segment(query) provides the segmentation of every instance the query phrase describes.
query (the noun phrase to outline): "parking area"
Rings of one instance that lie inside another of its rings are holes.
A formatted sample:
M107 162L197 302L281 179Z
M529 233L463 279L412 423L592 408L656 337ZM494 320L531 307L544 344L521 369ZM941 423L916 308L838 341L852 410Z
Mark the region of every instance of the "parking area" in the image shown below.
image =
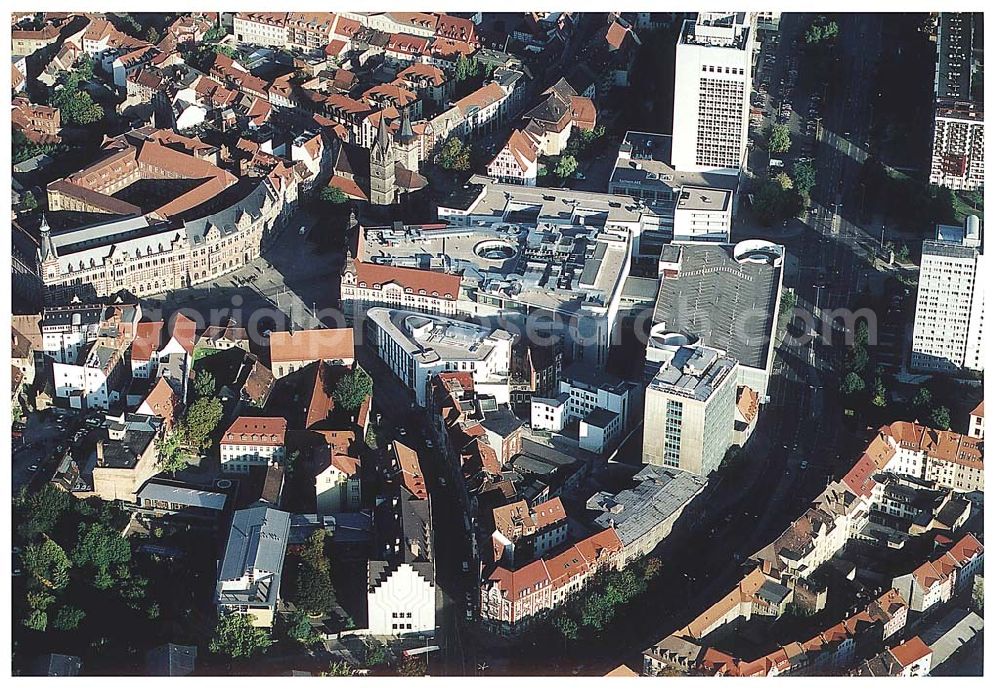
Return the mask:
M60 408L53 408L40 414L29 414L25 425L17 430L23 435L14 442L12 450L12 488L15 493L35 481L41 483L47 480L56 469L55 465L66 449L79 447L84 448L87 444L87 435L93 427L93 422L87 422L87 418L81 413Z
M751 170L757 175L775 175L781 171L790 174L797 161L814 161L817 151L817 142L823 135L821 118L825 90L822 84L815 85L812 90L805 90L799 82L800 67L804 57L805 48L800 37L794 31L782 39L774 32L766 32L762 38L754 80L754 91L751 96L751 125L760 143L749 159ZM767 139L772 128L777 125L787 125L791 141L791 148L786 153L774 154L767 150Z

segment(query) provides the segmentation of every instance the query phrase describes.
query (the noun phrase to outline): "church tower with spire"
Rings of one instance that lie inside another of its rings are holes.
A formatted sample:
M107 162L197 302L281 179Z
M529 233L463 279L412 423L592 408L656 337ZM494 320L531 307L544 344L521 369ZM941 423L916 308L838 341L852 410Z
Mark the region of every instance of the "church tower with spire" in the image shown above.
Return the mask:
M395 204L396 198L395 159L393 152L392 141L389 135L384 112L380 116L377 138L370 152L370 204L385 206Z
M40 243L38 251L39 274L45 283L55 279L59 276L58 254L51 236L50 227L46 219L44 213L41 218L40 233Z

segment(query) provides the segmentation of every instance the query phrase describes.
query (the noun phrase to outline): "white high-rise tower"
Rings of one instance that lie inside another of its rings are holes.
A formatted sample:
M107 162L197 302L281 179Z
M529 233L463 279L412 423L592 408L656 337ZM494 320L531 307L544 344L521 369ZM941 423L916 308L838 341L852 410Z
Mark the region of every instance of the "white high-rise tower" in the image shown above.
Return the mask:
M936 239L924 241L913 331L911 366L914 370L953 373L963 369L982 372L984 365L982 354L984 296L981 225L978 217L969 215L964 226L938 226Z
M755 22L752 12L701 12L697 19L684 22L676 48L676 63L671 164L678 170L695 172L710 171L738 174L744 163L747 152Z

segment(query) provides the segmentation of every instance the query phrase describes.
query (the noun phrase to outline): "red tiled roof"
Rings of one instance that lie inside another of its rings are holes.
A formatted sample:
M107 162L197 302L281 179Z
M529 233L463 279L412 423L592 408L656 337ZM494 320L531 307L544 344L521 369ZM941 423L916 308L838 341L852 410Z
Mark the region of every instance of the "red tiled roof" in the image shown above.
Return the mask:
M341 452L335 447L331 445L325 445L317 448L315 452L316 462L316 467L320 472L331 466L350 477L356 476L360 469L361 462L360 459L347 455Z
M983 469L983 443L981 439L949 431L944 431L922 426L913 422L897 421L883 428L882 431L890 435L905 449L922 451L932 458L976 468Z
M467 42L444 37L435 38L429 49L433 55L443 58L456 59L463 55L467 57L471 55L475 52L474 46Z
M383 99L391 100L396 106L405 106L417 100L418 96L406 88L395 84L380 84L370 88L363 93L362 97L366 99L379 101Z
M621 550L623 546L621 541L614 528L609 528L581 540L576 545L581 553L590 561L600 561L605 559Z
M567 517L565 509L560 498L556 497L537 505L533 510L534 520L536 527L540 530L551 525L564 521Z
M178 397L166 378L159 376L142 404L148 407L153 414L163 418L168 428L172 427L176 420L176 413L179 402Z
M196 323L182 313L178 312L174 317L171 325L170 332L171 337L176 340L188 355L192 355L194 350L196 339Z
M417 82L422 79L427 80L434 86L439 86L445 83L446 77L444 73L441 69L434 65L419 62L409 65L397 74L397 78L410 82Z
M269 339L270 358L272 366L276 363L283 362L315 361L322 360L354 360L354 332L350 327L339 329L318 329L290 332L280 331L272 332Z
M336 93L328 96L325 101L326 106L333 110L344 112L345 114L352 115L371 112L371 107L365 103L363 103L343 94Z
M575 544L550 558L544 560L545 568L549 574L554 588L561 588L570 582L573 578L586 572L589 568L589 563Z
M494 160L500 157L504 149L509 150L514 160L522 171L525 172L529 169L530 164L537 160L537 151L533 140L525 133L521 130L515 129L512 133L505 146L497 155Z
M507 599L514 602L550 584L549 579L549 574L542 560L536 560L514 571L498 566L487 579L496 583L505 594Z
M895 450L886 437L883 429L869 445L864 454L852 468L843 478L844 483L857 497L870 496L873 485L872 476L883 469L895 455Z
M339 39L332 39L324 49L324 53L328 56L332 56L334 57L339 56L347 49L348 45L346 41Z
M475 36L475 24L469 19L451 16L446 14L442 14L438 16L438 21L435 33L439 36L464 41L473 41Z
M463 114L467 114L474 107L483 109L494 103L501 101L505 96L503 89L496 82L491 82L456 102L456 107L458 107Z
M427 38L403 33L395 33L390 36L385 48L386 50L410 55L419 55L424 53L428 48L430 42Z
M161 320L156 322L141 322L136 325L136 335L131 347L131 358L133 362L139 361L148 362L151 358L154 352L159 351L164 324Z
M418 499L426 499L428 495L424 478L416 452L396 439L393 443L394 454L399 464L404 486Z
M889 650L893 657L905 668L918 661L932 655L932 650L923 642L919 636L915 636L909 640Z
M287 421L281 417L250 417L242 416L237 418L227 430L223 438L223 444L235 445L283 446L287 429Z
M361 30L362 26L360 22L343 16L338 15L334 29L334 34L344 36L350 39Z
M621 48L624 41L630 32L621 22L616 19L612 22L607 31L605 37L607 42L612 50L617 50Z
M333 376L332 369L324 361L315 363L315 372L313 376L312 385L307 402L307 406L304 427L309 429L327 419L335 407L332 395L333 385L331 380Z
M971 416L984 417L984 400L978 404L974 410L972 410L970 414Z
M281 27L285 25L287 13L281 12L237 12L235 18L255 23Z
M581 96L571 96L571 108L573 121L579 129L588 130L592 130L596 125L596 109L592 101L588 98Z
M433 271L366 263L355 259L354 265L358 286L370 288L377 285L381 286L390 283L396 283L406 290L409 289L414 294L424 294L452 300L457 300L461 280L459 276Z
M357 415L356 424L363 429L367 426L372 404L372 396L368 395L363 401L358 411Z
M738 389L737 400L737 406L742 416L748 423L752 423L757 415L759 407L759 396L753 389L748 386L742 386Z
M340 189L347 196L352 199L357 199L367 201L368 198L364 191L354 179L334 175L330 180L328 186L333 188Z
M421 27L427 29L435 29L439 19L437 14L420 12L393 12L389 14L392 19L399 23L406 24L416 27Z
M285 23L290 26L316 31L333 28L332 27L337 18L336 14L329 12L290 12Z

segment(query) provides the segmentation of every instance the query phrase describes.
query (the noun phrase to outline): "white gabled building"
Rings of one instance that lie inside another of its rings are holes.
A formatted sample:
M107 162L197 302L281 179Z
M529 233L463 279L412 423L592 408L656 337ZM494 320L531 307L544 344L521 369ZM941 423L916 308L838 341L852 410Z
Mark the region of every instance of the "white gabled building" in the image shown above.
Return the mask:
M910 609L919 612L927 611L938 604L950 601L956 595L971 586L974 575L982 572L984 552L984 547L974 535L968 533L950 549L939 557L923 564L910 573L894 578L892 586L899 591Z
M286 27L287 13L281 12L236 12L233 17L233 34L238 42L259 46L268 46L284 48L288 40L288 31Z
M569 393L561 393L552 398L544 397L531 397L531 429L536 430L542 430L554 432L560 432L570 420L568 403L570 399Z
M96 340L104 309L100 304L81 304L77 303L64 306L46 307L43 312L40 324L44 354L58 362L71 363L76 361L80 351L87 343Z
M487 166L487 174L494 182L517 184L534 187L537 181L538 171L538 158L537 143L526 133L522 130L514 130L510 137L504 146Z
M361 464L359 459L341 454L333 445L316 449L316 466L320 469L315 477L316 509L319 515L332 515L343 512L352 512L360 509L361 499Z
M368 561L368 628L372 635L408 636L433 634L436 626L436 581L432 545L431 505L421 478L418 483L412 475L404 474L404 486L394 495L376 508L376 518L382 546L381 558Z
M282 463L285 458L285 435L287 428L287 421L280 417L248 417L242 416L237 418L227 430L220 441L220 456L222 472L248 473L251 466L266 466L274 462Z

